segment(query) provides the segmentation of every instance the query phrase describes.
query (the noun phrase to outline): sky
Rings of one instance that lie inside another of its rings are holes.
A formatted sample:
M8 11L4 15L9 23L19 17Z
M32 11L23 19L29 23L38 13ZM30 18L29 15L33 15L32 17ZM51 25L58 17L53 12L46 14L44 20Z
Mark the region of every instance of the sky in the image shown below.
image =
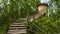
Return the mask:
M47 3L51 1L49 0L40 0L42 4L43 3Z

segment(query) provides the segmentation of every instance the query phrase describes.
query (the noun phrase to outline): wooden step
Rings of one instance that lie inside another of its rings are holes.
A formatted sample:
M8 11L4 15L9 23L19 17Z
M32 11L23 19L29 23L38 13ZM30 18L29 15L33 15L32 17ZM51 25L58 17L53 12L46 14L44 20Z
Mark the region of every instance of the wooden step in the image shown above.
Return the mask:
M27 18L20 18L20 19L16 21L24 20L27 20Z
M25 27L25 25L11 25L11 27Z
M13 25L22 25L24 23L13 23Z
M10 30L7 32L17 32L21 33L22 32L26 32L26 29L22 29L18 30Z
M20 31L19 29L19 33L26 33L26 29L21 29Z
M20 33L18 34L26 33L26 29L22 29L20 30L10 30L6 33Z

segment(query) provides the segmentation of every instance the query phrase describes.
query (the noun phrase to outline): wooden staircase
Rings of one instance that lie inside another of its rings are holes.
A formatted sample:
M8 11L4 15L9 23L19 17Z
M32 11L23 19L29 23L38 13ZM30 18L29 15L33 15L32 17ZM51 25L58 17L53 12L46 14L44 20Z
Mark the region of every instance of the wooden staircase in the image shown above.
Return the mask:
M7 33L8 34L26 34L26 26L24 25L24 21L27 21L23 18L19 20L11 25Z

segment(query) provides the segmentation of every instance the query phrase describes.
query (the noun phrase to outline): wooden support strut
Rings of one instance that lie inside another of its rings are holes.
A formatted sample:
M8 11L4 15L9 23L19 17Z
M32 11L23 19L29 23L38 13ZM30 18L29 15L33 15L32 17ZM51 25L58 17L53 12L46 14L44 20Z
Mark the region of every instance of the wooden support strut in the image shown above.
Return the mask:
M42 15L46 13L47 12L40 11L42 12L39 12L36 14L30 17L29 16L29 21L32 22L33 20L38 18Z

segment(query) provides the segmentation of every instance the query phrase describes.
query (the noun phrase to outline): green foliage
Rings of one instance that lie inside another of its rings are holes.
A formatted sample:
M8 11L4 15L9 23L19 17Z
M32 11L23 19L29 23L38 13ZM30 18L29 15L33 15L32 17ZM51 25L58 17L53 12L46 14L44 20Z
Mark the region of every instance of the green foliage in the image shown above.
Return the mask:
M25 17L33 15L36 13L37 13L37 5L39 2L39 0L10 0L10 4L7 3L7 0L2 0L3 6L4 7L0 7L0 34L4 34L4 32L5 32L8 27L9 29L10 24L11 24L19 18L21 17ZM34 20L33 23L35 23L38 27L39 25L39 28L43 29L46 33L51 34L59 34L59 31L58 31L60 27L60 15L59 17L60 13L60 3L59 5L60 1L60 0L51 0L50 5L49 3L49 8L48 8L50 12L48 13L50 13L49 16L43 15L40 17ZM32 29L30 30L35 31L35 33L31 32L32 31L27 31L27 34L35 34L37 31L37 33L41 34L45 34L41 31L34 25L28 21L29 23L30 24L26 23L29 25L27 29ZM55 8L51 8L54 6L51 4L55 3L54 2L56 3L54 4L55 6ZM52 12L55 10L57 12ZM54 10L53 11L53 9L54 9Z
M59 34L60 32L59 30L58 32L58 28L60 28L60 23L59 25L60 21L59 13L58 15L54 14L54 15L47 17L46 15L42 15L42 16L36 19L31 23L32 22L28 22L29 24L27 28L31 30L32 30L31 32L28 30L29 33L27 34L31 34L32 32L32 31L36 31L34 32L32 33L36 34L35 32L39 33L40 34L45 34L43 33L46 32L48 34ZM35 23L38 27L38 28L34 25L32 24ZM41 28L44 32L41 32L42 31L38 29Z
M0 34L4 34L5 33L7 29L9 29L10 24L11 24L17 20L19 18L20 18L18 11L18 6L19 8L18 3L18 1L16 0L11 0L9 5L7 2L7 0L2 0L3 5L4 3L3 7L0 7L1 9L0 10L4 10L2 11L4 12L0 13Z
M47 13L34 20L32 23L28 21L27 23L28 23L28 26L27 26L27 34L45 34L46 33L46 34L60 34L60 30L59 29L60 29L60 16L59 15L60 15L60 10L59 10L60 8L59 8L59 4L56 3L59 3L59 1L55 1L55 0L52 1L52 0L51 1L50 5L50 4L48 9L49 9L49 13ZM55 8L52 8L54 6L52 5L54 1L55 2L55 4L54 4L56 8L56 9ZM53 12L55 10L55 12ZM50 15L48 16L48 14ZM36 4L36 5L38 5ZM33 24L33 23L35 23ZM41 30L41 29L43 29ZM33 30L31 31L31 30ZM56 5L55 4L56 4ZM57 6L57 7L56 6ZM35 25L34 24L35 24ZM37 27L36 27L37 26ZM43 30L43 31L42 31Z
M20 13L21 11L21 17L27 17L27 15L32 15L36 13L37 11L37 5L36 5L38 0L31 0L33 1L29 0L21 0L21 8Z

